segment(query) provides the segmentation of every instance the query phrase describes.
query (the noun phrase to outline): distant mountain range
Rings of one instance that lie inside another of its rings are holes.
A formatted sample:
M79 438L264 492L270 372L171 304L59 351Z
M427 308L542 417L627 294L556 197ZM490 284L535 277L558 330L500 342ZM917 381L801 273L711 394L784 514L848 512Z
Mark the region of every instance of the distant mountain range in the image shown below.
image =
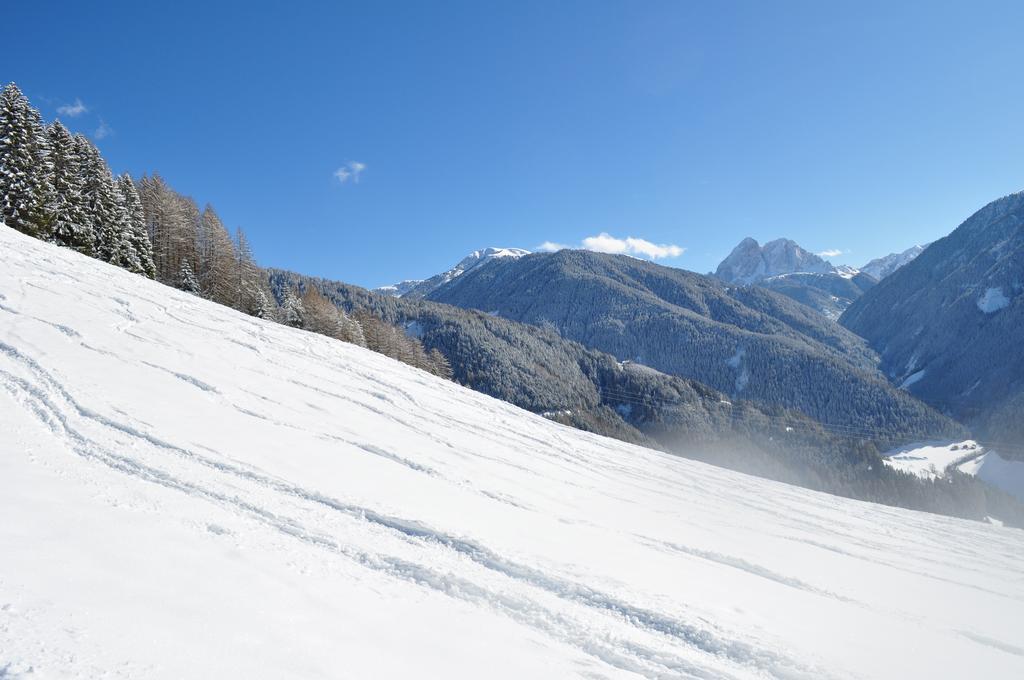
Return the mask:
M756 286L728 286L717 279L633 258L578 250L566 250L498 260L463 275L434 290L427 299L555 330L562 336L624 360L631 360L667 374L693 379L729 396L796 410L829 425L880 431L943 431L950 423L899 392L876 370L877 357L860 338L790 298Z
M976 428L982 435L1011 443L1003 452L1023 457L1024 425L1024 297L1024 191L994 201L972 215L951 234L927 247L918 257L893 273L850 306L839 323L865 338L881 356L881 367L894 383Z
M777 239L762 245L748 236L719 265L714 275L725 282L740 285L757 285L783 294L820 312L831 319L837 319L851 304L880 280L892 273L922 252L925 246L915 246L909 250L873 260L860 269L844 265L834 265L788 239Z
M761 246L755 239L749 237L741 241L725 260L720 263L714 275L725 282L740 285L756 285L776 291L812 308L833 320L838 318L846 308L879 280L887 276L922 252L925 246L915 246L901 253L895 253L873 260L860 269L844 265L834 265L789 239L776 239ZM525 249L488 247L470 253L451 269L424 280L414 279L374 289L374 291L395 297L424 298L457 277L499 258L518 258L531 253Z
M899 395L909 393L971 427L981 436L1014 442L1024 437L1024 344L1020 340L1024 310L1024 194L1012 194L982 208L945 239L872 260L859 269L836 265L784 238L763 244L745 238L709 277L628 257L573 250L534 254L522 250L486 249L475 252L449 271L422 282L388 291L408 299L426 299L536 326L597 351L700 384L734 399L801 412L820 422L861 431L939 431L950 422ZM1006 447L1005 455L1024 458L1024 447Z

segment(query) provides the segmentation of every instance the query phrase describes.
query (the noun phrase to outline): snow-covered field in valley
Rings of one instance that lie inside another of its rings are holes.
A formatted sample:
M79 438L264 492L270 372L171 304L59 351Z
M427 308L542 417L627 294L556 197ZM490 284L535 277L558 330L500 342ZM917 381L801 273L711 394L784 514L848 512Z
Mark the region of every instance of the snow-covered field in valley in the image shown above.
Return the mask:
M958 442L926 442L907 445L884 454L887 466L928 479L942 478L950 468L976 477L1011 494L1024 501L1024 462L1003 458L996 450L987 450L972 440Z
M1024 532L840 499L750 477L575 431L353 346L257 320L0 227L0 678L806 678L1022 678L1024 670Z

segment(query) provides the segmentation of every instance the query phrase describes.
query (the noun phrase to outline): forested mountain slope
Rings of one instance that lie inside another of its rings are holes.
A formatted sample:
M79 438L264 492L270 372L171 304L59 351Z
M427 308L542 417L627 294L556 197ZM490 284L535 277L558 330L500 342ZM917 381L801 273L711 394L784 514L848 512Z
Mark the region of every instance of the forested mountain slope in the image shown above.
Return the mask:
M792 679L985 677L999 680L1024 675L1024 632L1018 624L1024 586L1018 575L1024 547L1020 531L840 499L754 478L567 428L351 344L262 320L0 226L0 647L0 676L14 680L37 678L364 678L783 678Z
M877 283L876 279L864 273L859 273L848 276L831 273L791 273L777 276L762 280L755 284L784 295L821 313L830 319L835 320L858 298Z
M915 259L893 273L853 305L840 320L844 326L866 338L881 356L882 368L891 379L925 401L976 426L985 437L1019 443L1024 440L1024 292L1024 193L1016 193L991 202L969 218L948 236L930 245Z
M862 339L788 298L758 287L729 286L716 279L627 257L570 250L547 254L528 255L513 261L495 261L461 277L432 293L430 299L553 329L565 337L625 360L633 360L667 373L691 378L729 395L798 410L822 422L869 432L947 434L957 429L942 416L892 387L874 367L877 358Z

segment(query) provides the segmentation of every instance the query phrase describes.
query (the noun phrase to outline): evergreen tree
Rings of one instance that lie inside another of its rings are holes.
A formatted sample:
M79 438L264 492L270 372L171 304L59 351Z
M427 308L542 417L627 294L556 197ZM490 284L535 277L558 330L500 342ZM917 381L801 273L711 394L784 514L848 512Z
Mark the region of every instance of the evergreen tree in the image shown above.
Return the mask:
M145 215L139 195L134 182L129 174L126 173L117 178L116 183L118 198L125 212L127 222L128 240L134 255L132 259L132 267L128 270L143 274L152 280L156 274L152 245L146 227Z
M285 292L284 299L282 303L282 322L286 325L298 328L304 327L306 323L306 311L301 300L296 294L294 288L288 288Z
M51 166L51 177L53 189L48 209L49 239L61 246L72 248L87 254L92 254L94 241L92 226L86 215L82 178L75 138L58 119L47 128Z
M192 269L187 260L183 259L180 267L178 281L178 287L184 291L196 295L200 295L201 291L199 283L194 274Z
M268 296L262 289L257 289L253 297L251 308L245 311L256 318L267 319L272 318L273 313L273 309Z
M135 270L141 269L141 265L136 262L135 252L130 241L128 215L117 194L113 178L106 163L95 146L82 135L76 135L75 142L84 194L86 219L91 227L94 238L96 257L112 264Z
M44 238L48 236L47 206L50 201L49 163L46 137L39 112L33 108L15 84L10 82L0 93L0 219L9 226L31 235Z

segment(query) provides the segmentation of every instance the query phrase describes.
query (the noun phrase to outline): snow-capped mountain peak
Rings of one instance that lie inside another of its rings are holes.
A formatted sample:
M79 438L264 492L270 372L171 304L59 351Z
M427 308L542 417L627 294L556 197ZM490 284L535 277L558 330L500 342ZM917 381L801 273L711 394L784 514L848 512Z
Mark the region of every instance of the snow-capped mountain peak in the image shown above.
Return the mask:
M868 274L878 280L885 278L914 259L924 251L928 244L923 245L916 245L900 253L894 253L872 260L862 267L861 271Z
M407 296L421 298L426 296L434 290L467 272L482 266L495 259L510 258L518 258L531 253L527 250L518 248L489 247L472 252L450 269L425 280L408 280L398 284L377 288L376 291L398 297Z
M755 239L748 237L740 242L720 264L714 275L727 282L746 285L777 276L794 273L840 273L837 268L817 255L806 250L790 239L781 238L765 243L762 247Z

